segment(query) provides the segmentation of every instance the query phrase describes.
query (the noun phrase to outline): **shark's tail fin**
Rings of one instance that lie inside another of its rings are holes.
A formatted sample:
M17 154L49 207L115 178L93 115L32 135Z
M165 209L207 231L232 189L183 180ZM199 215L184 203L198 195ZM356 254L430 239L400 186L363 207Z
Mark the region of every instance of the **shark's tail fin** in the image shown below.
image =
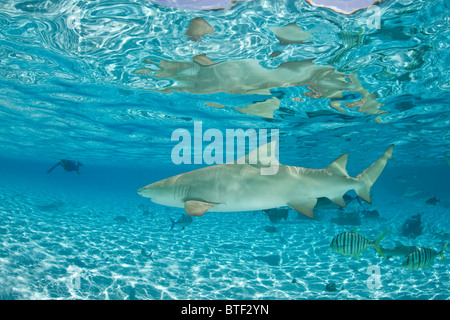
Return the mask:
M171 231L174 227L176 223L172 218L168 218L171 220L172 224L170 229Z
M395 145L391 145L379 159L368 168L355 178L360 181L359 185L355 190L358 196L366 202L371 203L370 190L372 186L378 178L385 166L387 162L387 160L392 158L392 154L394 146Z
M382 251L381 246L379 244L382 239L386 234L388 231L389 230L385 230L373 243L374 246L376 251L383 257L386 258L386 257Z
M446 259L444 257L444 252L448 244L448 242L446 242L443 248L439 253L441 258L445 263L446 261Z

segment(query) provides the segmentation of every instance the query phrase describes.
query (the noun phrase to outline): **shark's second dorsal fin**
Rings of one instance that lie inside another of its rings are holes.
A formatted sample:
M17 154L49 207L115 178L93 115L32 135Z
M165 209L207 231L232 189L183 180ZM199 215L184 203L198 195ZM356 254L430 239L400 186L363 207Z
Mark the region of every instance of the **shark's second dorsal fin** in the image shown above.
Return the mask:
M276 166L280 165L278 160L277 147L277 141L272 141L272 142L262 145L250 152L246 155L230 163L237 164L247 164L259 167L265 167Z
M348 154L347 153L340 156L327 167L325 168L332 174L342 176L348 176L348 174L346 170L346 166L348 158Z

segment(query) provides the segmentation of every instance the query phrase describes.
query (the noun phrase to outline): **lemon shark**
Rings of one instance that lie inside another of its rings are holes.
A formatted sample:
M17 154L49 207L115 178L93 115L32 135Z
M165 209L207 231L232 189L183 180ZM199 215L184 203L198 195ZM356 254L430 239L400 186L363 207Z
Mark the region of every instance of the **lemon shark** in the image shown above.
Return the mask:
M388 159L391 159L394 145L390 146L379 159L368 168L354 178L350 177L346 170L348 154L342 155L324 169L313 169L279 164L274 141L259 147L243 157L235 161L211 166L184 173L162 180L153 183L137 190L141 196L149 198L155 203L168 206L184 208L187 214L193 216L200 216L207 212L229 212L262 210L287 206L308 217L314 218L313 210L319 198L325 197L344 208L346 204L343 197L347 191L354 190L360 198L371 204L370 189L384 169ZM275 168L273 174L263 173L261 169Z

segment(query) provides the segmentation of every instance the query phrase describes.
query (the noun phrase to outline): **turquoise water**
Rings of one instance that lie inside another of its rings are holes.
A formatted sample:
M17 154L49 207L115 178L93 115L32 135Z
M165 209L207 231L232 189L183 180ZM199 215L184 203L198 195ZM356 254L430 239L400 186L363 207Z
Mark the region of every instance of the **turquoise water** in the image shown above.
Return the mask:
M358 228L358 233L373 241L385 230L390 229L380 243L385 250L399 245L429 247L439 252L450 238L450 167L449 98L449 1L390 1L347 15L303 1L243 1L225 9L203 10L162 5L151 1L6 1L0 3L0 299L433 299L450 299L450 273L448 264L438 257L429 268L413 270L403 268L404 255L383 259L372 247L363 252L359 259L332 251L329 244L337 234ZM194 121L201 121L203 130L216 129L225 134L227 129L278 129L280 163L316 169L324 168L342 154L349 153L347 172L354 177L374 162L393 143L395 153L372 188L372 204L354 200L343 209L314 208L315 219L308 219L290 208L288 218L273 225L261 211L231 212L208 212L183 229L169 220L178 220L185 210L156 204L136 193L139 188L167 177L204 167L207 163L174 165L171 153L177 142L170 139L175 129L184 129L194 135ZM81 162L80 173L64 171L60 165L47 175L46 171L61 159L73 159ZM422 217L420 232L413 236L403 233L405 222L418 214ZM201 25L204 36L187 36L190 22L200 16L210 26ZM368 210L377 210L378 216L368 216ZM331 282L336 284L336 291L329 290Z

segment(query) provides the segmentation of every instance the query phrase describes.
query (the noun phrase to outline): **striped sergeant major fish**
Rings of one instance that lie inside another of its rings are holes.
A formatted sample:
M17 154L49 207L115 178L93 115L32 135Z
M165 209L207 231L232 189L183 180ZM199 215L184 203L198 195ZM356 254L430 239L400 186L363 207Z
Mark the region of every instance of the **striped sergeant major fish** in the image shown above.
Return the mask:
M357 233L357 228L356 228L350 232L345 232L337 235L333 239L330 245L332 250L336 252L340 253L344 255L351 255L359 259L359 255L369 247L373 245L378 253L385 258L385 256L383 253L379 244L382 239L389 230L385 230L374 242L369 240Z
M436 252L435 250L428 248L424 248L420 247L414 252L408 255L402 265L406 268L416 270L422 268L427 268L433 263L437 256L440 256L445 263L446 261L443 254L448 244L448 241L444 246L440 252Z

